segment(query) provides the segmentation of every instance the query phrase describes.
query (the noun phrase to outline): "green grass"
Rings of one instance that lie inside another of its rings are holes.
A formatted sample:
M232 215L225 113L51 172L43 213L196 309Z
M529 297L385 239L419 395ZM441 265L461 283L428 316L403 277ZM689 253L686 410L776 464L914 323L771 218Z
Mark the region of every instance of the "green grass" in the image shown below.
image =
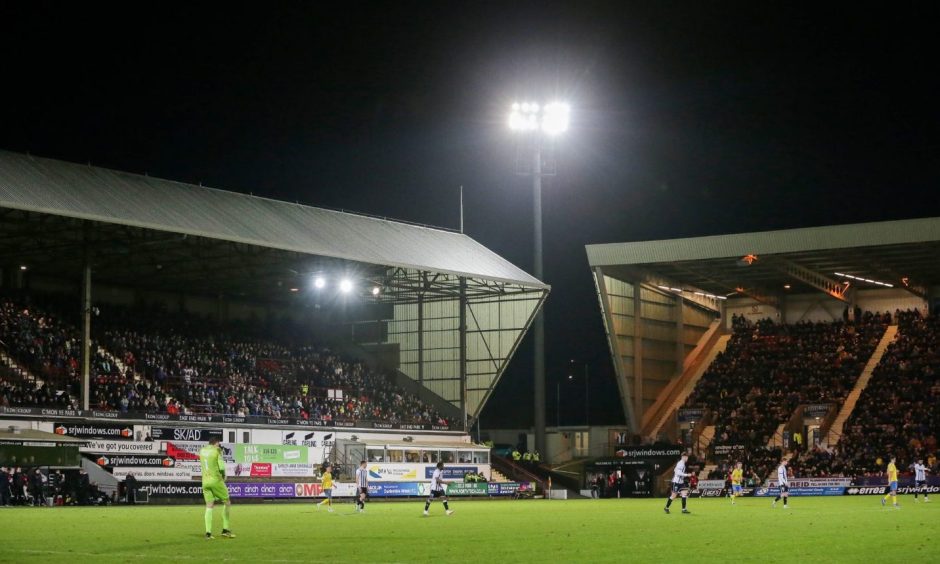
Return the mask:
M237 539L203 540L203 508L196 506L160 506L44 509L18 508L0 510L0 562L189 562L243 561L256 563L277 562L489 562L683 562L747 561L758 562L940 562L940 498L927 505L903 496L901 510L882 509L876 496L855 497L795 498L789 510L771 509L769 498L744 498L733 508L726 499L689 500L690 515L680 514L678 500L671 515L662 513L663 500L483 501L453 501L454 516L445 517L439 501L432 506L430 517L422 517L422 502L370 503L366 515L352 514L352 504L338 504L334 514L316 510L311 504L273 504L233 506L232 523ZM221 526L221 517L216 510L216 536Z

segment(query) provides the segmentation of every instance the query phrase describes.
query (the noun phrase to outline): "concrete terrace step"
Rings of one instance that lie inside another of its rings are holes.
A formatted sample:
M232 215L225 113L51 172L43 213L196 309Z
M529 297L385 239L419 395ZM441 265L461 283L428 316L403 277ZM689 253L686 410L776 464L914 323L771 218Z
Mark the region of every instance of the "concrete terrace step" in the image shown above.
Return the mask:
M847 397L826 436L825 440L827 446L834 446L843 433L845 423L851 415L862 393L870 381L874 370L880 362L887 348L896 338L898 331L898 325L889 325L863 370L854 387Z
M668 407L664 410L648 436L653 438L657 437L670 418L675 416L676 412L685 402L718 354L726 350L731 334L719 335L712 347L694 367L692 372L684 377L682 388L671 400Z

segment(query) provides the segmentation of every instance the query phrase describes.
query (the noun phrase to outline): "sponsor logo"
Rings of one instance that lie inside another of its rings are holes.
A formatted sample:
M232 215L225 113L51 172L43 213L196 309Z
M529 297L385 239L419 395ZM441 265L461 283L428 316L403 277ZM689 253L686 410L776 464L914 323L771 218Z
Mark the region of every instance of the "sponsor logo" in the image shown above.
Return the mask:
M112 467L122 466L127 467L156 467L171 468L177 464L174 459L169 457L151 456L121 455L110 455L98 457L95 461L99 466Z
M313 483L297 483L295 486L295 497L319 497L323 492L322 484Z
M682 452L681 448L676 447L674 448L635 448L621 449L616 451L616 456L623 458L656 458L679 457Z
M405 467L387 467L376 465L372 465L368 470L370 479L381 480L413 480L417 479L417 469Z
M149 497L202 497L202 489L201 485L197 483L185 484L175 484L163 482L152 482L148 483L144 483L138 486L138 491L144 493Z
M272 463L252 463L250 467L250 477L272 477Z
M129 439L133 438L133 431L130 427L120 426L89 425L61 423L55 423L53 427L55 434L71 436L81 438L114 438Z
M315 439L316 432L309 432L291 431L283 433L282 444L289 446L300 446L317 447L317 442Z

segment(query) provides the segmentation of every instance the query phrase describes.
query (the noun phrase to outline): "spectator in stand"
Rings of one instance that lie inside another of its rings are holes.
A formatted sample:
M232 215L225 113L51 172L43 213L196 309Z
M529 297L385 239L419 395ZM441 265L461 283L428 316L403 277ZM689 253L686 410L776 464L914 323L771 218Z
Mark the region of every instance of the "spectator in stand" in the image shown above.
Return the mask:
M293 335L280 342L262 339L257 333L234 324L222 325L189 314L169 314L160 311L113 308L113 312L102 316L95 325L98 339L92 349L98 351L92 365L92 402L99 410L116 410L124 413L163 412L175 415L195 413L215 413L323 420L378 420L394 423L448 425L448 420L422 401L394 386L384 372L371 370L361 363L345 360L323 347L292 343ZM78 387L78 330L29 303L0 300L0 340L10 343L10 353L45 378L46 385L0 378L0 405L75 408Z
M928 458L937 452L937 435L940 425L940 319L936 316L924 317L916 310L894 312L900 329L895 341L887 349L845 426L832 463L832 471L845 475L876 476L883 474L883 468L875 460L886 453L896 453L901 467L906 467L918 457Z
M801 322L794 324L780 324L767 319L752 323L740 316L732 316L733 335L726 350L714 360L686 402L686 407L706 408L717 417L715 435L715 444L739 444L751 449L765 447L779 424L788 420L798 405L806 403L841 403L852 388L890 320L890 315L865 313L852 322Z

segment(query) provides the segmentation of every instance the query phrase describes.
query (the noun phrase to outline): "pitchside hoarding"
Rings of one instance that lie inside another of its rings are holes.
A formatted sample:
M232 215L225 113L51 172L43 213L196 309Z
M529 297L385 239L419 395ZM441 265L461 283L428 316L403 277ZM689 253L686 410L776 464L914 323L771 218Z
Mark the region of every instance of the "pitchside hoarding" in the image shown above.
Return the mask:
M100 466L109 468L122 467L156 467L167 468L174 467L176 463L175 459L167 456L155 455L133 455L111 454L103 454L92 459Z
M182 441L197 442L208 442L212 437L221 441L223 437L223 431L221 428L215 429L197 428L177 427L161 427L151 426L149 429L149 435L154 440ZM147 428L145 425L144 431L145 433Z
M479 472L479 466L445 466L443 470L443 478L446 480L463 480L466 474ZM424 479L431 479L436 466L430 465L424 468Z
M156 442L119 441L101 440L88 440L86 444L78 449L83 453L106 454L158 454L162 451L160 443Z
M113 474L119 481L123 481L131 474L139 481L143 482L162 481L187 481L195 479L193 474L189 469L170 467L166 468L150 467L132 467L128 468L113 468Z
M272 499L317 498L325 496L321 483L298 483L280 482L256 483L230 482L227 486L231 497L235 499ZM192 481L183 482L157 481L144 483L139 486L138 491L146 494L151 498L202 499L201 483ZM487 495L494 496L511 495L518 491L531 489L531 484L527 482L506 482L486 484L450 484L454 489L448 489L448 495L459 496L478 496ZM429 484L425 482L404 482L370 485L370 497L426 497L429 492ZM357 494L353 483L334 483L333 497L353 497Z
M133 440L133 427L130 425L122 425L91 423L59 422L53 422L53 431L55 434L85 439Z
M277 445L236 444L234 456L236 462L241 463L307 464L310 460L309 446Z
M265 417L266 416L243 416L218 414L172 415L165 413L135 412L127 413L115 411L84 410L20 407L0 407L0 417L61 418L131 420L162 422L181 422L263 425L276 427L289 426L308 428L312 427L403 430L424 431L461 431L457 426L452 427L445 425L394 423L380 421L356 420L335 420L331 421Z

